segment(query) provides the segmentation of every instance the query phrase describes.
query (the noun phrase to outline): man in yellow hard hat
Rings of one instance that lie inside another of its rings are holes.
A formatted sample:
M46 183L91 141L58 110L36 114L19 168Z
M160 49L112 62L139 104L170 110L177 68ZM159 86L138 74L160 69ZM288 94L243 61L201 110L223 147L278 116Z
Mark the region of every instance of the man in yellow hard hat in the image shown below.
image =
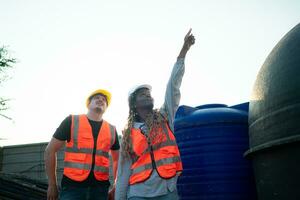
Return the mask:
M120 147L115 127L103 119L103 115L111 101L111 93L103 89L98 89L90 94L86 100L86 106L88 110L87 114L77 115L70 115L64 119L55 132L51 140L45 150L45 165L48 178L48 183L47 200L57 200L59 196L61 200L83 200L87 199L94 200L103 200L108 198L108 190L110 185L109 178L109 168L110 164L109 153L111 153L113 162L113 174L115 178L117 169L119 152ZM64 169L61 185L61 191L59 195L56 174L56 154L65 144Z

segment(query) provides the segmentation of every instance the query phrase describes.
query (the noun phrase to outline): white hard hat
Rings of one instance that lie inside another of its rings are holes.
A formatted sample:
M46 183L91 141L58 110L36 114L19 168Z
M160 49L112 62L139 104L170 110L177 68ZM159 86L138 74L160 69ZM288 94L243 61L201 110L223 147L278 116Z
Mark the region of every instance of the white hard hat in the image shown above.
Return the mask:
M140 84L142 85L137 85L131 88L128 94L128 98L130 98L130 96L136 92L138 90L144 88L149 89L151 92L152 88L150 85L146 84Z

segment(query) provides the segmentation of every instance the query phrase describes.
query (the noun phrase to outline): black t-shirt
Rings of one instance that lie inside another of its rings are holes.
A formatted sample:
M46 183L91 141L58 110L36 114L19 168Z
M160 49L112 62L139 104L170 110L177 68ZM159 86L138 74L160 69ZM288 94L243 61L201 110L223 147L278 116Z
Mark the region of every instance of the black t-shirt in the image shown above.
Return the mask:
M105 185L109 186L110 185L109 180L105 181L100 181L96 179L95 178L92 169L87 179L81 182L75 181L63 175L61 185L62 186L73 185L71 186L83 187L97 185ZM72 116L70 115L64 119L60 125L56 130L53 136L55 138L62 141L70 141L71 133L71 128ZM88 119L89 122L92 128L93 135L94 139L94 141L97 141L98 134L100 129L102 125L102 121L95 121ZM117 136L117 132L116 131L115 142L111 148L111 150L119 150L120 148L119 141ZM93 168L94 167L94 163L93 162L92 167ZM94 145L94 149L95 151L95 147Z

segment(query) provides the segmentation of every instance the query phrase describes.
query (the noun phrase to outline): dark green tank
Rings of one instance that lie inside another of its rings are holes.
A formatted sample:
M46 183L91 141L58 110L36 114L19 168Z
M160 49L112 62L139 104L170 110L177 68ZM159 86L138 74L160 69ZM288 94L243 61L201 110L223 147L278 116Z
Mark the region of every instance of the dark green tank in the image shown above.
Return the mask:
M260 70L258 75L252 92L249 109L249 135L250 149L244 154L252 160L256 182L256 186L259 200L300 200L300 24L298 24L282 38L269 55Z

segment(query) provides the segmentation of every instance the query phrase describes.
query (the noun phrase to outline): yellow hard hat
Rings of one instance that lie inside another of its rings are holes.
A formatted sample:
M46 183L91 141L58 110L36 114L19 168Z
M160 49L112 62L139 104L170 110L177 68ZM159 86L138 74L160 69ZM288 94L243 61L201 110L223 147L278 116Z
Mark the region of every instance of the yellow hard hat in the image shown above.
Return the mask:
M98 90L93 91L88 97L86 100L86 104L87 108L90 102L90 97L91 97L97 94L101 94L105 96L107 101L107 105L108 107L111 101L111 93L106 90L102 89L98 89Z

